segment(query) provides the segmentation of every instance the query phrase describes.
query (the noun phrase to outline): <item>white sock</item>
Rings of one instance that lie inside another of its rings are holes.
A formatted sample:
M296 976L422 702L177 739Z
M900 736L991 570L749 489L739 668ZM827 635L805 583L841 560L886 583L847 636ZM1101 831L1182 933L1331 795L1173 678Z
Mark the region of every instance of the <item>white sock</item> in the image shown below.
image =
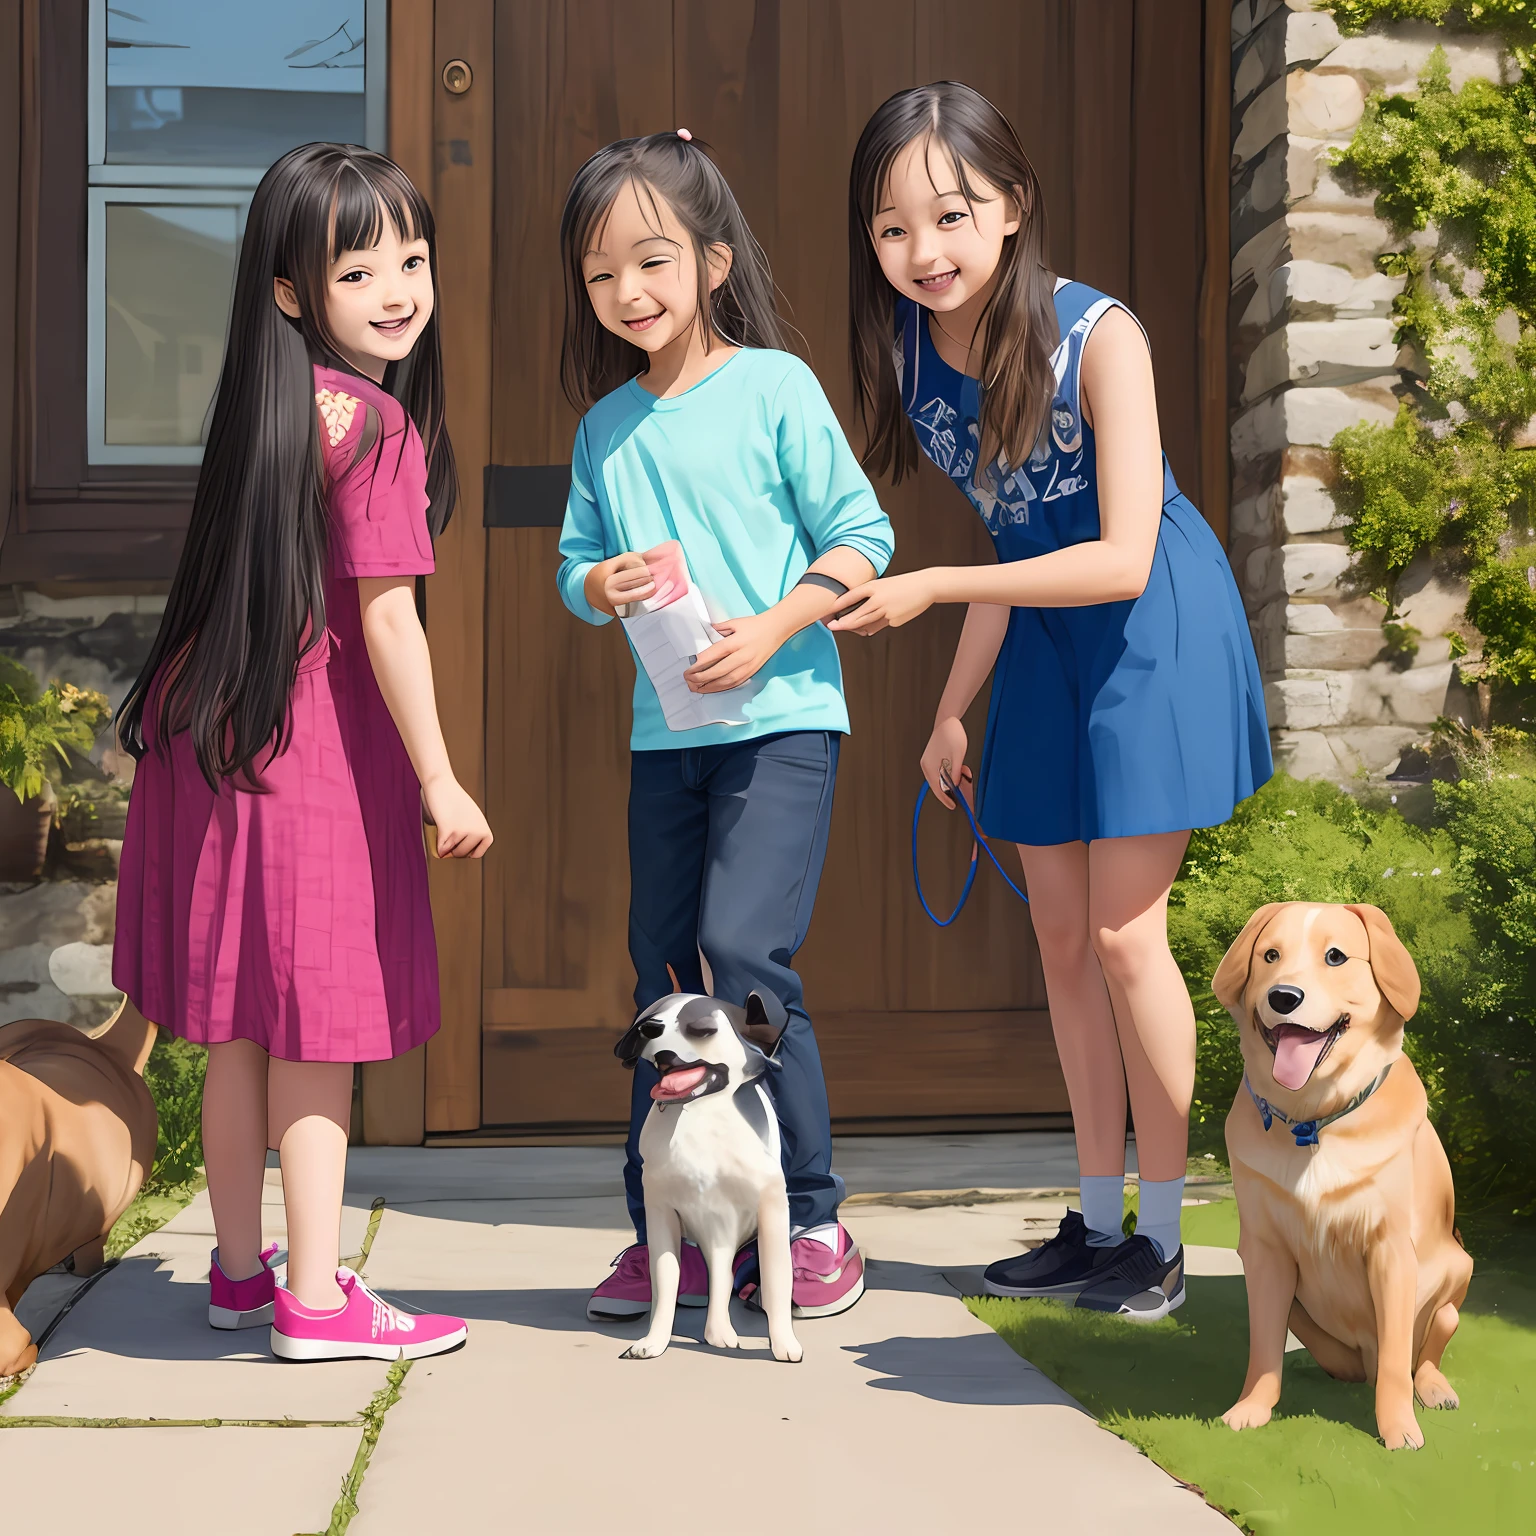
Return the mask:
M1124 1174L1113 1176L1081 1176L1080 1181L1081 1206L1083 1218L1089 1230L1088 1245L1098 1247L1116 1246L1125 1240L1122 1224L1124 1215Z
M1164 1181L1140 1180L1139 1203L1136 1232L1151 1239L1165 1262L1177 1251L1181 1243L1180 1216L1186 1179L1181 1177Z
M835 1222L792 1232L792 1240L808 1239L816 1241L822 1244L835 1254L838 1248L839 1236L839 1224Z

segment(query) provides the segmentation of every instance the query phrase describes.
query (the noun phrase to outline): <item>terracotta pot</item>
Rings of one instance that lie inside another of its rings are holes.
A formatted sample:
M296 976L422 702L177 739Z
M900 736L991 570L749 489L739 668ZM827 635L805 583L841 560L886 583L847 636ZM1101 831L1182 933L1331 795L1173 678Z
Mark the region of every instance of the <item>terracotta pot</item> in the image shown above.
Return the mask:
M41 873L46 854L53 813L52 802L46 796L36 796L22 803L9 788L0 785L0 881L20 881L34 879Z

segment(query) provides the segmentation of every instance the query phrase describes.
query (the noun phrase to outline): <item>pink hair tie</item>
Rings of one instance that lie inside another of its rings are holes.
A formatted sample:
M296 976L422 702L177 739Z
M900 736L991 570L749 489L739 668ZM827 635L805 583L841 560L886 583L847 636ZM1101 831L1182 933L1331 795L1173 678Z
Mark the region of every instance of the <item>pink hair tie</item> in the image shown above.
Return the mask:
M678 137L686 141L692 141L692 134L687 128L679 128L675 130Z

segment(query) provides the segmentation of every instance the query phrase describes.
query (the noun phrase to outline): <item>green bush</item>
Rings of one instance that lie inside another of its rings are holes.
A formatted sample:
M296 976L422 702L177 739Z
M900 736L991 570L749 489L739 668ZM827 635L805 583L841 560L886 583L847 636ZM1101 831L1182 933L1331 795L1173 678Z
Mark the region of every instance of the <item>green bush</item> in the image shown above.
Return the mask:
M207 1050L175 1037L162 1029L145 1067L145 1080L157 1104L159 1128L155 1162L143 1188L146 1195L174 1190L195 1178L203 1160L201 1125L202 1092L207 1059Z
M1170 902L1169 937L1196 1006L1199 1063L1191 1122L1191 1152L1224 1152L1223 1125L1244 1070L1236 1030L1208 988L1219 960L1254 910L1268 901L1368 902L1384 909L1415 959L1423 985L1421 1004L1406 1033L1406 1048L1425 1082L1433 1118L1455 1166L1460 1200L1471 1207L1497 1200L1517 1214L1536 1214L1536 758L1526 740L1519 745L1463 751L1460 780L1436 785L1436 826L1420 829L1390 808L1372 810L1335 786L1278 775L1220 827L1196 832Z
M1435 785L1438 813L1457 848L1455 870L1459 904L1471 927L1471 945L1461 998L1440 1047L1447 1061L1442 1076L1455 1091L1444 1094L1440 1128L1491 1195L1513 1192L1523 1214L1536 1214L1536 958L1536 753L1517 750L1481 753L1465 761L1460 781Z

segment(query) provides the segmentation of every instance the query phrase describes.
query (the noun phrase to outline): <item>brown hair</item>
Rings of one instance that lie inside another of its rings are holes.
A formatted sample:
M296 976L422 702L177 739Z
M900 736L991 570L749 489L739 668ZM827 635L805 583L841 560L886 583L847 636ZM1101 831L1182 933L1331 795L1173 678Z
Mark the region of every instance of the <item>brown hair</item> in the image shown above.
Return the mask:
M970 179L974 175L1019 200L1020 230L1005 238L992 294L982 315L986 336L982 352L979 465L992 464L1000 454L1011 467L1025 462L1047 418L1055 384L1050 358L1058 339L1053 276L1046 265L1047 222L1038 178L1008 120L983 95L962 83L944 81L899 92L877 109L860 136L849 177L850 337L855 405L868 437L863 463L898 482L916 468L920 448L901 401L894 356L895 293L882 271L871 239L871 224L884 196L893 161L914 140L938 145L946 155L968 205L983 201Z
M563 392L578 411L645 370L647 353L601 325L586 294L582 259L624 186L631 184L660 227L657 199L665 201L692 239L698 274L698 321L707 351L715 334L731 345L786 350L787 325L778 317L770 268L724 177L700 141L669 132L618 141L595 153L576 173L564 204L560 232L566 303L560 367ZM728 277L710 292L708 248L723 243L734 254Z

